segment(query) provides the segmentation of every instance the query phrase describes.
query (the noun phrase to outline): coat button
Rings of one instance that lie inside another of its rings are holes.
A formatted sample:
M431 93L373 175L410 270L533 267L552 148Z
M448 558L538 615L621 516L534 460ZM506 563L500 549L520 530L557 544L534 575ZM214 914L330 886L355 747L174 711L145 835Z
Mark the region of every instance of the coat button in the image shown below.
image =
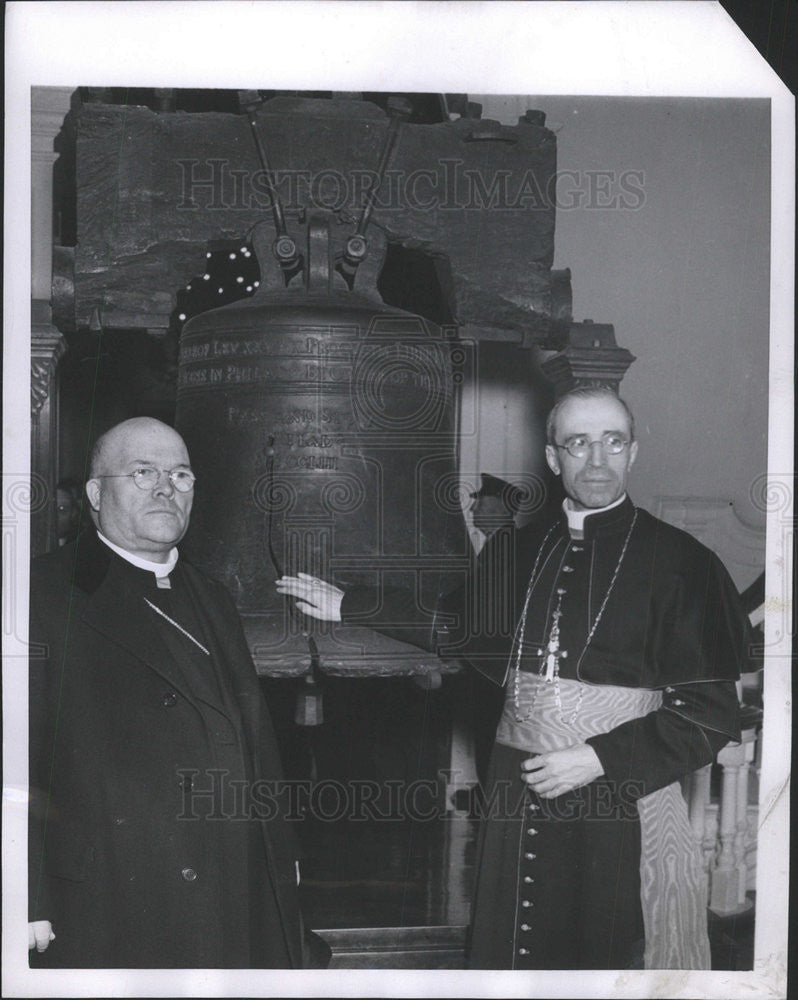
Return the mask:
M530 884L534 882L533 878L529 876L525 876L523 880L525 884Z
M528 836L533 836L537 835L538 832L536 828L535 828L529 827L526 832Z
M536 858L536 854L529 852L525 852L524 856L526 860L530 861L535 859Z
M173 691L167 691L163 696L162 702L165 707L172 707L176 704L178 699L177 694Z
M521 948L517 951L519 955L527 955L529 954L529 950L525 948Z
M528 908L532 906L534 904L529 900L523 900L521 904L523 908Z
M193 868L187 867L182 870L181 874L184 880L188 882L193 882L197 880L198 876L197 872Z
M528 923L524 923L520 925L520 930L524 932L527 932L531 930L531 925L527 924Z

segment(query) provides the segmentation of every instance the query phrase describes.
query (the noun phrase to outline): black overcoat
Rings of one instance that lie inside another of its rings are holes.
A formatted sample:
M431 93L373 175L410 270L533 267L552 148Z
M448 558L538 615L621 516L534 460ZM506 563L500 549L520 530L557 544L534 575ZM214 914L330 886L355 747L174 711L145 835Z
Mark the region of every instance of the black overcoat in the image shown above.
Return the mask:
M249 965L253 907L258 916L262 965L301 966L301 930L293 839L278 809L269 804L254 821L186 818L185 773L194 770L203 777L215 760L207 721L146 605L118 582L134 569L103 545L92 530L70 545L33 561L31 575L30 744L30 919L51 919L57 937L38 961L59 967L236 967ZM254 782L280 781L280 766L272 726L233 601L223 587L182 561L177 568L200 603L216 666L235 705L243 772ZM248 851L258 864L244 863Z

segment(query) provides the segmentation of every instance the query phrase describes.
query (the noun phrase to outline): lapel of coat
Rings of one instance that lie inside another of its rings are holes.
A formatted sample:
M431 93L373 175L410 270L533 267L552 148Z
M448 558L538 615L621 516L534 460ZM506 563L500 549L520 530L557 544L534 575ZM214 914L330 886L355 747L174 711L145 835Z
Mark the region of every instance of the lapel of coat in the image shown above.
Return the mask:
M99 540L94 532L87 532L78 539L74 580L77 587L86 594L86 606L81 618L85 624L162 676L168 684L178 690L190 701L194 700L180 669L152 621L153 612L147 607L141 595L134 595L108 578L112 559L118 558Z
M240 627L236 611L230 612L228 605L209 583L185 560L181 566L184 577L196 600L201 606L214 659L228 679L251 747L255 749L259 724L257 713L260 691L249 651L238 639Z

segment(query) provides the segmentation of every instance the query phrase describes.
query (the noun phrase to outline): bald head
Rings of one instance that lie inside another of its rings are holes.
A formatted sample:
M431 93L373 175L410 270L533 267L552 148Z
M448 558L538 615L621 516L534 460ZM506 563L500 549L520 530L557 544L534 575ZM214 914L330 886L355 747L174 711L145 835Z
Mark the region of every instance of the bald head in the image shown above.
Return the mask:
M160 438L174 437L185 449L185 444L177 431L157 419L149 417L135 417L119 423L98 438L91 451L89 466L89 478L93 478L107 471L104 467L109 459L131 440L146 440L153 437Z
M193 498L193 490L183 493L176 491L168 475L172 471L191 468L184 440L173 428L154 418L138 417L120 423L101 436L95 444L90 457L90 477L85 487L93 521L106 538L127 551L153 561L164 562L173 546L182 538L187 529ZM156 486L141 490L133 475L136 469L153 468L158 472Z

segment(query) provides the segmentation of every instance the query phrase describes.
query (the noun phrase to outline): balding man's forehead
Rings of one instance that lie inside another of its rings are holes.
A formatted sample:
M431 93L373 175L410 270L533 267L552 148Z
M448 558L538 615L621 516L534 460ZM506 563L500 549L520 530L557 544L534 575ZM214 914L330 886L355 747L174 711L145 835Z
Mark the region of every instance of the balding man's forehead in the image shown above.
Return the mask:
M172 466L189 464L188 452L184 441L177 431L165 424L153 418L133 418L114 426L99 439L94 449L92 467L93 474L98 474L107 470L109 462L116 464L121 461L125 463L153 461L160 455L168 453Z
M126 445L130 442L149 442L185 448L185 443L177 431L162 422L153 419L141 418L124 422L111 429L106 436L106 443L119 442L124 441Z
M566 400L557 415L555 430L559 430L567 424L570 432L579 432L581 424L593 426L596 422L602 423L602 430L629 430L631 426L628 414L622 403L608 396L576 398Z

